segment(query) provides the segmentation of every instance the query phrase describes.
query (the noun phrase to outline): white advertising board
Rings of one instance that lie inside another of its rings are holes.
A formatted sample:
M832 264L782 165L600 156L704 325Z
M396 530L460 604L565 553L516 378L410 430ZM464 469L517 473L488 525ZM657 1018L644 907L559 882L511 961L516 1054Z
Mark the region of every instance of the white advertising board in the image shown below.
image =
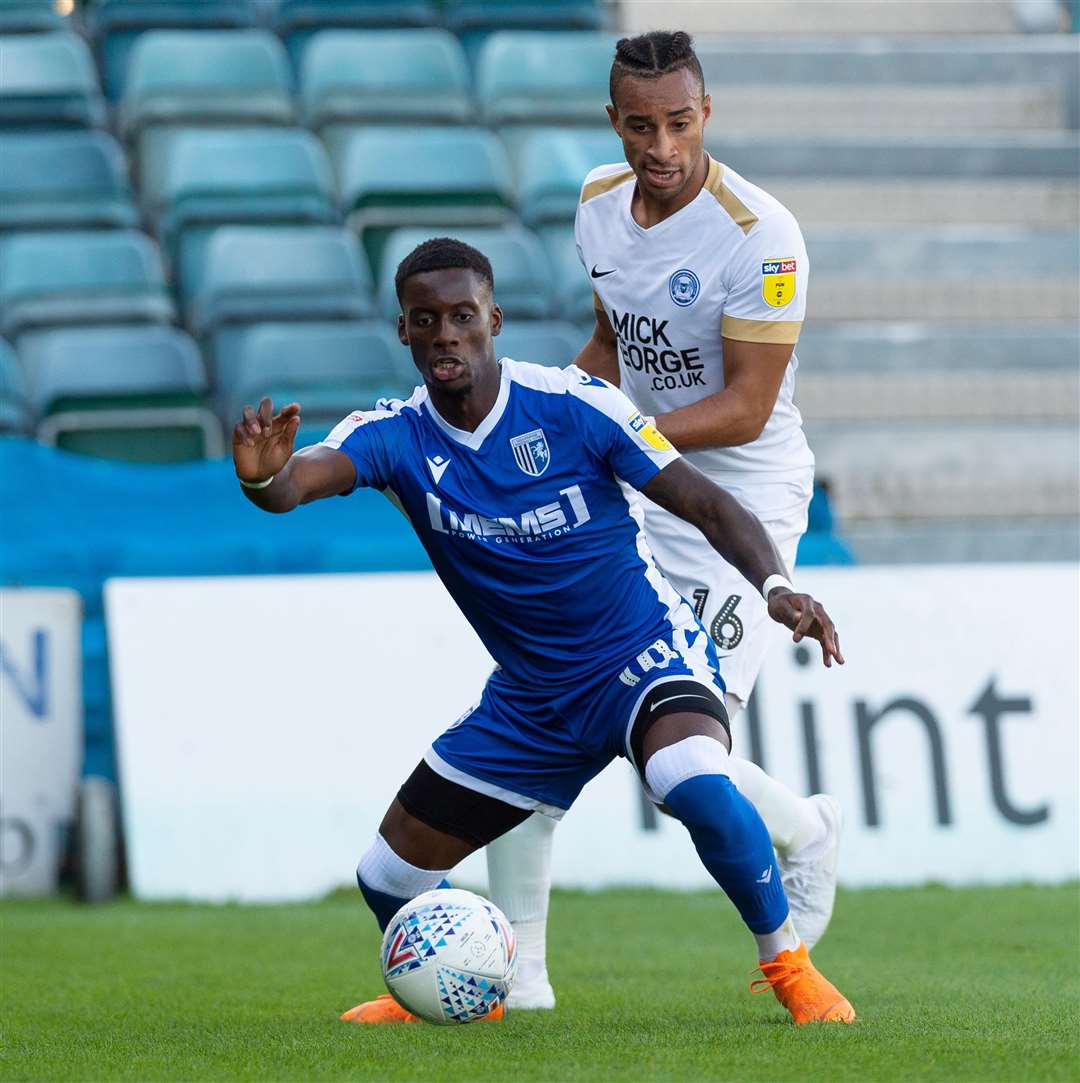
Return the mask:
M45 894L56 890L65 829L72 821L83 748L80 627L82 601L74 591L55 589L4 589L0 591L0 894Z
M260 900L307 898L348 882L386 807L430 740L475 701L492 662L432 573L342 576L110 581L106 597L128 860L133 889L139 897ZM804 569L798 581L826 602L840 629L848 666L824 670L818 656L793 646L780 629L750 713L735 722L738 751L758 750L769 770L804 793L823 788L839 796L847 813L840 876L846 885L1066 880L1080 874L1077 570L1070 565ZM556 834L554 870L556 883L591 888L621 883L695 888L710 884L681 826L647 809L630 768L618 760L589 785ZM484 859L476 854L457 870L460 883L485 884Z

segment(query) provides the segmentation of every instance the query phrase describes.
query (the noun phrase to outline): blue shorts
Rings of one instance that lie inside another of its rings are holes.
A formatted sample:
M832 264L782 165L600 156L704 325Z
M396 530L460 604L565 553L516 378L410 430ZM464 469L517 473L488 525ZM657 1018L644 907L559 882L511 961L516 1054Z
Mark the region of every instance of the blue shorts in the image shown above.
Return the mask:
M516 807L536 810L558 819L570 807L585 785L617 755L632 759L629 747L630 731L646 693L663 682L693 680L707 687L711 695L723 698L726 687L718 672L715 648L701 626L673 630L628 658L624 667L598 675L570 689L525 686L498 668L490 677L478 704L434 741L423 759L436 773L471 790L492 796Z

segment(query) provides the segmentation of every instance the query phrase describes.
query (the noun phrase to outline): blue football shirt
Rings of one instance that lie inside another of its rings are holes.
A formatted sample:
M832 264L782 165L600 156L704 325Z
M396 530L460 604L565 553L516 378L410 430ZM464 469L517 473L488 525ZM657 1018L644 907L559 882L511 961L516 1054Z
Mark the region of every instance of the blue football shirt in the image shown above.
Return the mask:
M356 468L356 485L381 489L402 508L414 527L439 576L496 662L512 677L530 684L571 683L604 667L623 667L628 656L675 629L698 627L693 611L657 570L645 538L639 489L679 455L619 389L572 366L562 370L502 359L500 390L492 410L475 432L460 431L438 415L423 385L407 400L382 400L373 411L353 413L336 426L322 444L347 454Z

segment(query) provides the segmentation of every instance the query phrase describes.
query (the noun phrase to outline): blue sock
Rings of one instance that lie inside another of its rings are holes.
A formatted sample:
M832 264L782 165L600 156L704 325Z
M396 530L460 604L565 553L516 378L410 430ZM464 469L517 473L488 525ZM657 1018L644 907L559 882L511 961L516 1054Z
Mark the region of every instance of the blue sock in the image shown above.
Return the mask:
M724 774L697 775L674 787L667 795L664 802L688 830L703 864L733 902L751 932L758 934L772 933L788 918L788 905L768 832L756 809Z
M365 883L358 873L357 880L360 891L376 918L380 931L384 931L392 918L400 908L410 901L409 899L388 894L378 890ZM450 887L450 882L444 879L436 886L440 889Z

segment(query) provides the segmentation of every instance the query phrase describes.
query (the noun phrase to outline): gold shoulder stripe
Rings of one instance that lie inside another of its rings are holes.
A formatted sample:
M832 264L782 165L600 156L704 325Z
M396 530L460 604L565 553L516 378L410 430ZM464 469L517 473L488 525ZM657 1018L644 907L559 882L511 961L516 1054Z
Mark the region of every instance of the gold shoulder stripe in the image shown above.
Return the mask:
M584 203L596 196L603 194L634 178L633 170L628 170L598 179L586 185L583 189L580 202Z
M710 165L704 187L712 193L725 211L746 234L759 219L754 215L723 182L724 172L723 164L710 157Z
M739 341L773 344L793 345L797 343L803 321L748 320L724 314L722 318L721 337Z

